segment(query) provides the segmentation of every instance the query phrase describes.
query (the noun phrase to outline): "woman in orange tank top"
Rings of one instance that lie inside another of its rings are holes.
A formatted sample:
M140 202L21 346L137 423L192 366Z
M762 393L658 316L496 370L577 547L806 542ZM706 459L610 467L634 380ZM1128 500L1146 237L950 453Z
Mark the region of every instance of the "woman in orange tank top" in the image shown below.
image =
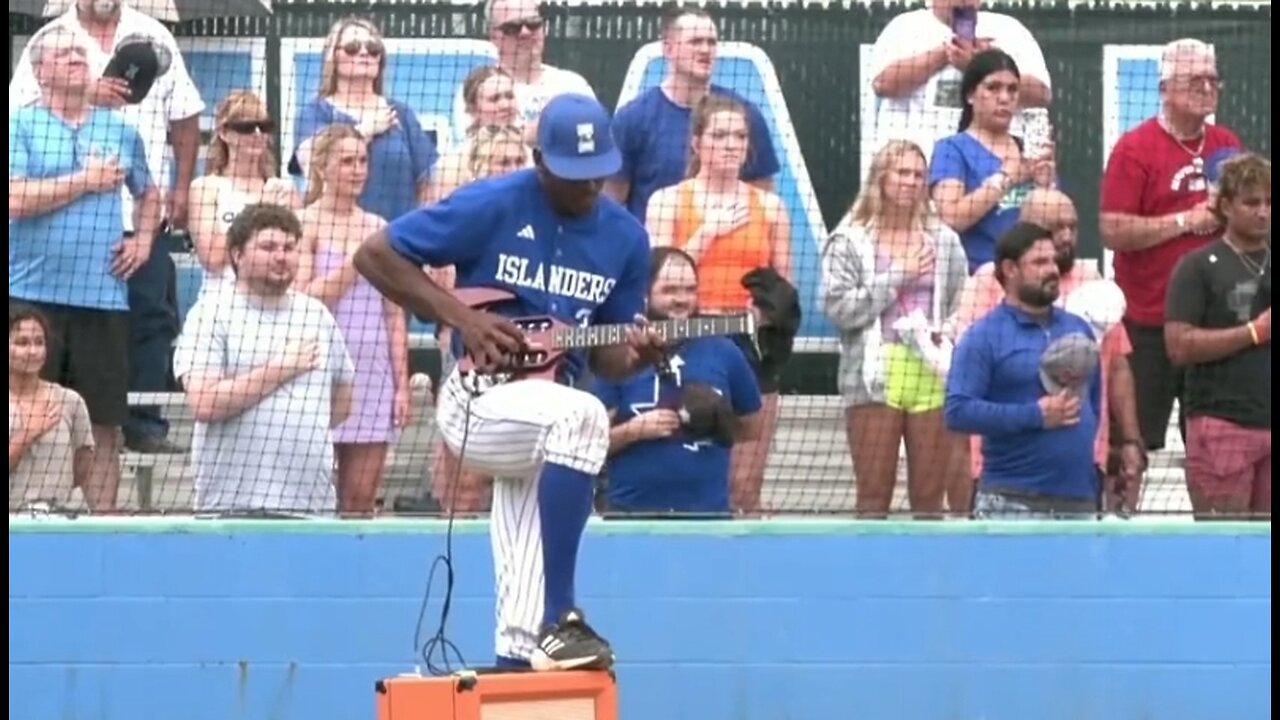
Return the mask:
M691 118L691 162L687 180L655 193L649 201L646 219L653 246L671 245L683 250L697 261L700 280L699 303L702 313L736 313L748 307L751 297L740 281L745 274L760 267L771 267L791 282L790 226L786 210L777 194L740 180L740 173L750 151L748 144L749 131L746 110L736 101L725 96L707 95L697 104Z
M740 180L741 171L750 151L747 112L739 102L725 96L707 95L696 105L691 118L691 163L686 181L654 193L647 208L647 226L653 246L674 246L686 252L697 261L699 313L708 314L740 313L751 306L751 294L742 284L744 274L768 266L792 283L789 216L780 198L774 193ZM776 426L779 399L777 389L763 384L762 434L759 439L734 445L731 468L731 503L736 512L757 512L770 448Z

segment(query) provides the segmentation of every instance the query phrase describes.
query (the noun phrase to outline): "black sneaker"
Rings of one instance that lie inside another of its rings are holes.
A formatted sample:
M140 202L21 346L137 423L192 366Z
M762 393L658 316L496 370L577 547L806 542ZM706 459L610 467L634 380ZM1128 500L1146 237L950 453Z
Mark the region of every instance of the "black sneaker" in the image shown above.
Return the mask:
M568 670L605 670L614 664L614 654L609 644L590 627L579 610L571 609L564 613L557 624L549 627L544 630L530 660L533 669L539 671Z

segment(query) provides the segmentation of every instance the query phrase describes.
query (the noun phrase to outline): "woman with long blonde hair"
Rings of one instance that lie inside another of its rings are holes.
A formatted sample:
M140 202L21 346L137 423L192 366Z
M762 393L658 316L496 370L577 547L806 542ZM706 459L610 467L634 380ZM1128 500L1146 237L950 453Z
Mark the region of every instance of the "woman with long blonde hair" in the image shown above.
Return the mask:
M823 251L821 296L824 311L840 331L839 385L846 410L846 430L855 473L857 513L865 517L884 517L891 507L901 444L906 441L909 502L916 515L937 516L943 513L947 489L968 471L966 438L947 431L943 422L944 384L943 370L949 353L940 339L967 277L966 255L958 236L933 213L927 190L928 167L922 151L912 142L897 140L887 143L875 156L867 179L848 216L829 238Z
M372 22L358 17L347 17L334 24L326 38L323 50L320 85L316 97L302 107L296 120L294 155L289 168L293 174L308 178L314 135L331 124L343 124L355 127L368 144L369 178L360 197L360 207L388 222L416 208L430 196L432 170L439 157L435 144L423 129L415 112L405 103L386 96L387 47L379 30Z
M520 129L513 125L486 125L474 129L463 146L441 160L437 174L433 181L431 202L437 202L464 184L486 177L505 174L529 166L531 162L531 156Z
M789 214L778 195L740 180L742 169L752 152L747 110L740 102L722 95L710 94L699 100L691 115L691 159L687 180L653 194L647 207L646 222L653 245L680 248L695 259L699 278L698 305L703 314L733 314L743 312L753 304L751 294L742 281L745 275L761 268L771 268L790 283L792 279ZM764 401L760 438L734 445L731 467L732 505L738 512L752 512L758 509L770 447L774 436L779 400L780 373L764 373L752 348L744 347L756 370Z
M318 133L313 144L308 186L300 218L303 228L296 288L321 300L332 310L356 367L354 402L349 418L333 430L337 468L339 513L367 515L374 511L377 492L384 470L390 441L408 423L410 397L406 314L383 296L355 270L352 258L363 241L386 226L385 220L360 208L358 202L369 175L369 151L364 137L351 125L332 125Z
M216 291L225 281L235 277L227 256L225 232L231 223L244 207L253 204L266 203L295 208L299 200L291 183L277 174L277 162L271 137L275 127L264 102L251 91L237 90L228 94L216 108L213 133L208 148L204 175L193 182L189 192L192 215L190 230L195 251L204 271L200 289L201 295Z

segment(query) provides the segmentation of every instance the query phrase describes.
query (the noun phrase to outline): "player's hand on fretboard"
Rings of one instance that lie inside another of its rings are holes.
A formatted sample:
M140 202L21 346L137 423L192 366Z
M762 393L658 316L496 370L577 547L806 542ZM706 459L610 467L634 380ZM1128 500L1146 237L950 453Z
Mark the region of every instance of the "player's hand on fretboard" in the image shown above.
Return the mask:
M650 324L647 318L642 315L636 315L633 327L627 329L626 342L637 354L641 363L645 366L656 365L664 360L666 356L665 342Z

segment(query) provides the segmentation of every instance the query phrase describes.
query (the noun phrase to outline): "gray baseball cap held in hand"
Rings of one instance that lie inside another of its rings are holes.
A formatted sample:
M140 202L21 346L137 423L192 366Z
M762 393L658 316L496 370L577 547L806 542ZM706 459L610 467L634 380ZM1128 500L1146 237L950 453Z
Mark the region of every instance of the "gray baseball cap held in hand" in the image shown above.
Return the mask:
M1081 333L1072 333L1057 339L1050 343L1042 356L1040 364L1040 376L1042 384L1048 394L1056 394L1063 390L1068 390L1077 395L1081 395L1099 364L1099 345L1093 338Z

